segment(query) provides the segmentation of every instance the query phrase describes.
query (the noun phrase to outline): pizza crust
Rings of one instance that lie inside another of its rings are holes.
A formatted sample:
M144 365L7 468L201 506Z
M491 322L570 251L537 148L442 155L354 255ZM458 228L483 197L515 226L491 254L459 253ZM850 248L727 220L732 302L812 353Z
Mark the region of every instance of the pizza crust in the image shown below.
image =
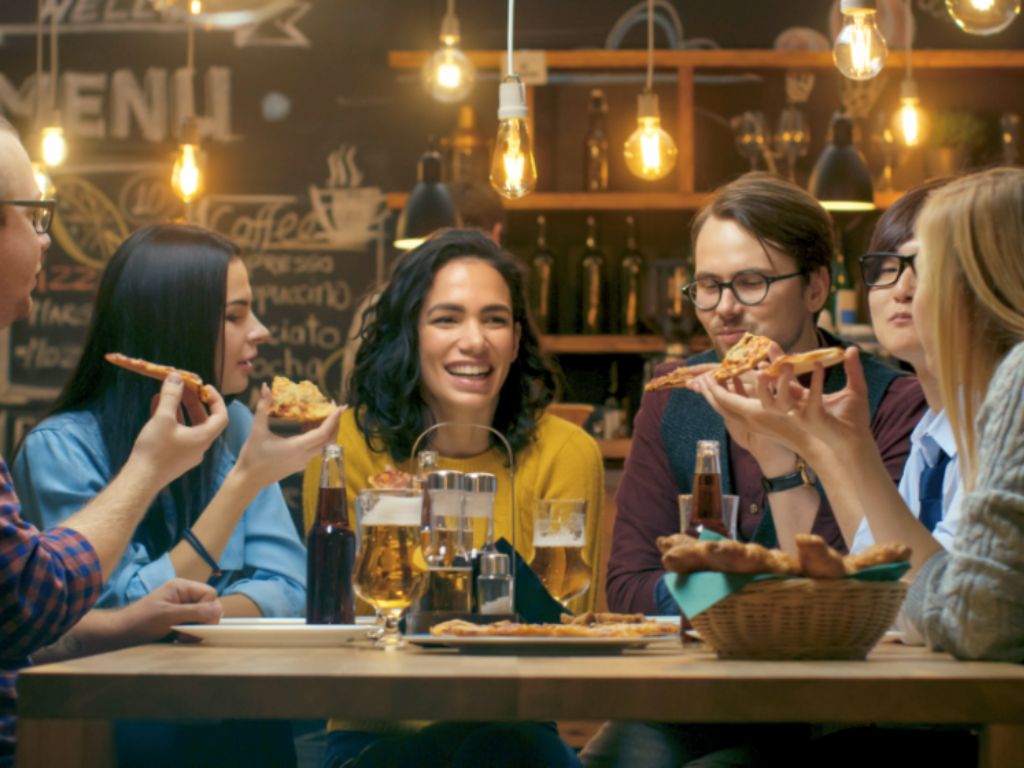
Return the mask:
M798 376L813 372L817 364L827 367L843 363L845 359L845 350L839 347L829 347L812 350L804 353L789 354L779 357L762 371L772 378L781 376L787 366L793 366L794 375Z
M104 356L109 363L141 375L163 381L174 371L181 377L185 387L196 394L201 402L205 403L209 401L209 393L200 376L192 372L170 366L153 363L139 358L130 357L120 353L109 353Z
M504 621L487 624L476 624L462 620L453 620L434 625L430 630L430 635L449 635L461 637L567 637L588 638L599 637L624 638L657 636L678 633L677 624L646 619L641 622L617 622L585 625L572 623L554 624L533 624Z

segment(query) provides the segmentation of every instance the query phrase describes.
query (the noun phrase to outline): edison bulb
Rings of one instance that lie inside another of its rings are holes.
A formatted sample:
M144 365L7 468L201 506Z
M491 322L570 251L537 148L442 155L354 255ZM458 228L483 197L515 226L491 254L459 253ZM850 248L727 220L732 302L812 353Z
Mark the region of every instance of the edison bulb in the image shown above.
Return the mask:
M888 53L886 42L876 23L876 11L874 3L861 0L842 0L841 6L844 24L836 38L833 50L833 59L840 72L848 78L855 80L865 80L873 78L883 69Z
M989 35L998 33L1007 28L1021 11L1021 0L946 0L947 11L958 26L967 33L978 35Z
M675 165L678 152L674 139L660 126L660 120L657 93L641 93L638 100L638 126L625 143L624 155L628 169L635 175L646 180L656 180L662 178L672 171Z
M44 165L51 167L59 166L65 161L67 154L67 146L63 129L60 125L55 124L44 127L41 132L41 155Z
M38 162L33 162L32 167L34 179L39 190L41 198L46 199L54 197L56 190L55 186L43 163Z
M900 105L895 114L893 120L894 133L900 144L909 147L915 147L921 145L927 136L928 128L928 122L926 114L921 108L915 81L908 79L902 83Z
M475 68L470 60L463 52L453 45L445 45L430 56L422 68L422 79L425 88L432 98L443 103L454 103L464 100L471 90L475 80Z
M175 192L186 204L192 202L199 194L203 185L202 175L199 165L199 147L195 144L186 143L181 145L172 171L171 184Z
M531 139L527 125L528 114L524 87L517 76L512 75L505 78L499 89L498 131L490 168L490 183L499 194L510 199L521 198L531 193L536 188L537 174Z

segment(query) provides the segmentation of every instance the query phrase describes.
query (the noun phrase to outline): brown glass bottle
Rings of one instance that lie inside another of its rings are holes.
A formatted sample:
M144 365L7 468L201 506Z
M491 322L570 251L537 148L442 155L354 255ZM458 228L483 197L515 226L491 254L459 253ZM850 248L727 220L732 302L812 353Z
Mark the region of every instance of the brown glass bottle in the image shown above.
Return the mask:
M350 523L344 479L344 461L341 445L329 445L324 448L316 518L307 538L307 603L306 618L307 624L353 624L355 619L352 577L356 551L356 537Z
M579 284L580 330L582 334L599 334L603 332L607 310L605 295L605 278L604 271L605 257L598 244L596 218L588 215L586 244L581 265L581 279Z
M545 215L538 215L537 220L537 234L535 251L531 258L530 291L533 314L538 327L542 333L553 333L555 315L554 298L554 255L547 244L546 221Z
M608 110L607 100L602 89L593 89L590 93L588 109L588 129L584 149L585 176L584 189L589 192L603 192L608 190L609 178L609 142L605 123Z
M635 220L633 216L626 216L626 246L621 258L618 285L618 296L617 329L619 333L630 335L638 334L641 314L642 279L644 262L643 257L638 248L635 230Z
M702 529L707 529L724 536L728 536L722 514L722 498L719 442L715 440L700 440L697 444L694 476L692 490L692 509L688 529L689 535L698 535Z

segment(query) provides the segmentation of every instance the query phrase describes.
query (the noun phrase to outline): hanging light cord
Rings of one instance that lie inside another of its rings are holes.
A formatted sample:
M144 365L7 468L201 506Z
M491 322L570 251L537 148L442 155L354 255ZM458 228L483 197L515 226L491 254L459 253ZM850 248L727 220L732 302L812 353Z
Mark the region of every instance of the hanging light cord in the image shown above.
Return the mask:
M507 73L509 77L513 77L513 31L514 9L514 0L508 0L507 46Z
M43 23L42 0L37 0L36 50L36 114L37 128L41 126L43 97L42 93L43 81L42 77L43 63Z
M194 40L194 26L191 13L186 16L187 42L187 53L186 70L189 87L189 95L186 118L190 118L194 116Z
M50 38L50 54L51 72L50 95L50 105L52 110L56 110L57 98L57 82L58 60L57 33L57 13L55 12L51 15Z
M652 89L653 78L654 36L654 0L648 0L647 7L647 36L648 48L646 82L645 91L649 93Z
M912 38L913 12L912 7L912 0L905 0L905 9L906 15L905 24L906 64L906 79L912 79L912 47L913 43Z

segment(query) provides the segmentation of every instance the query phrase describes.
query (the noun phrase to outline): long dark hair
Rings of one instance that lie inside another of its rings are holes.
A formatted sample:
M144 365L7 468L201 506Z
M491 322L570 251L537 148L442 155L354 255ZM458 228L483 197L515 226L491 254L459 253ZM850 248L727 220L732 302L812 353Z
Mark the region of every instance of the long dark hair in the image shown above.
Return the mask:
M51 414L87 409L95 414L108 455L112 476L122 468L144 423L149 419L152 397L159 392L159 382L108 364L103 356L112 351L195 372L205 381L219 386L223 360L217 358L217 347L223 333L228 264L240 251L234 243L210 231L193 226L162 224L142 227L121 244L108 263L102 275L83 352L75 370L52 408ZM212 492L213 470L220 447L219 441L200 465L172 483L168 489L174 501L177 519L167 520L150 512L140 526L141 539L155 557L170 549L200 514Z
M356 357L350 390L358 426L373 450L388 453L398 462L409 458L416 437L428 426L423 415L429 412L421 393L418 327L421 308L437 272L448 263L459 258L475 258L493 267L502 277L510 290L513 320L521 329L519 350L501 390L492 426L506 437L516 454L532 440L543 409L552 401L556 388L556 372L540 350L539 337L528 311L521 269L512 256L478 231L451 230L438 235L401 258L388 285L373 308L365 313L360 334L362 342Z

